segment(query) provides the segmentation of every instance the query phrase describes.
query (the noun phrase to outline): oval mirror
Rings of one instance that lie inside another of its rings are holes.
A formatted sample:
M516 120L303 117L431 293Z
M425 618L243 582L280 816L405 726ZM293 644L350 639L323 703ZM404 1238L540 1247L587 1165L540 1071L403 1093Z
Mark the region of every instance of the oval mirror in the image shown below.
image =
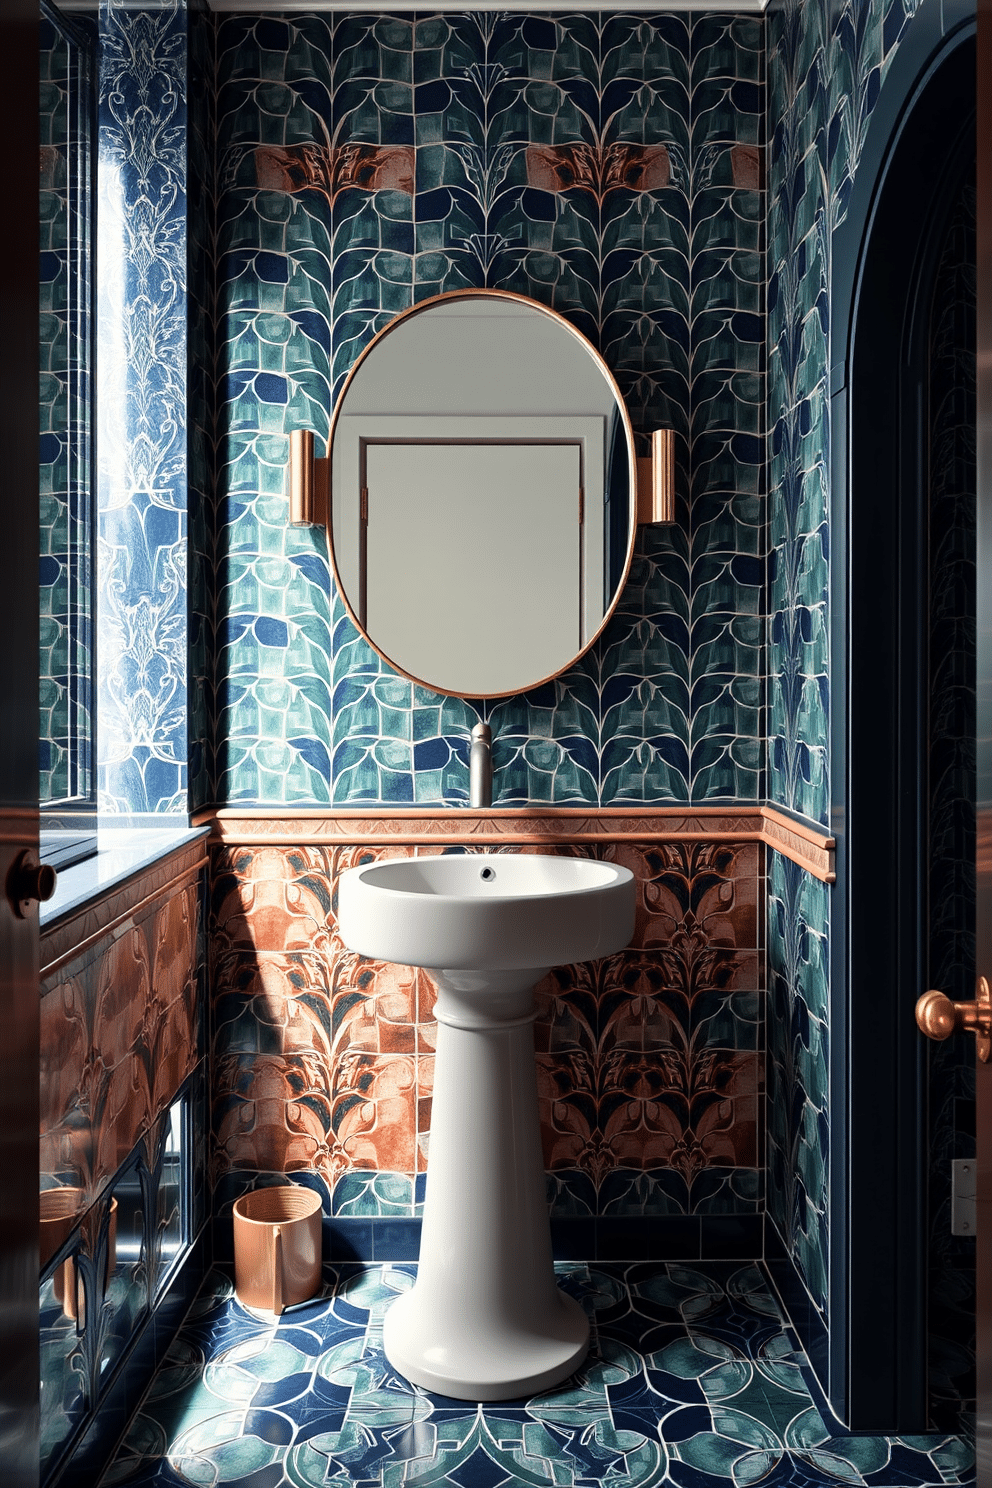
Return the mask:
M635 468L631 425L617 385L596 349L561 316L521 296L501 291L459 291L427 300L398 316L374 339L355 365L338 399L330 431L330 545L335 577L352 618L378 653L398 672L440 693L479 699L523 692L562 672L590 647L611 615L630 564L635 526Z

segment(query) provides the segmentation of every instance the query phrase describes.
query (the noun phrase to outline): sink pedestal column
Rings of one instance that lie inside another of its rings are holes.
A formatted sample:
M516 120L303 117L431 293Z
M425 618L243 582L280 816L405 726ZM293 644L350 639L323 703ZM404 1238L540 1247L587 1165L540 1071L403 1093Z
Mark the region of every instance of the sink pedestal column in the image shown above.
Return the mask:
M426 1195L418 1276L414 1288L391 1305L384 1323L384 1349L393 1368L418 1386L459 1399L491 1401L530 1395L551 1387L575 1371L587 1352L590 1326L580 1306L557 1287L554 1274L539 1123L532 1025L535 1014L531 989L544 972L431 971L438 985L438 1034Z

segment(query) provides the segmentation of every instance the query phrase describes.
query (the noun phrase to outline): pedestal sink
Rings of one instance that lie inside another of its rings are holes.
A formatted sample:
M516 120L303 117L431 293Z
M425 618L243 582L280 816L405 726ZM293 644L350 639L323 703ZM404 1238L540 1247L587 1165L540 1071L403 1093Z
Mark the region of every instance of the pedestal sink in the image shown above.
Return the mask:
M416 1285L391 1306L384 1323L384 1348L391 1365L415 1384L458 1399L494 1402L548 1389L577 1369L588 1348L588 1324L582 1309L555 1286L540 1137L533 1045L533 985L553 966L598 958L624 948L634 929L634 881L628 869L585 859L505 853L383 862L349 870L340 878L339 930L346 946L369 957L428 968L438 985L438 1032L426 1199Z

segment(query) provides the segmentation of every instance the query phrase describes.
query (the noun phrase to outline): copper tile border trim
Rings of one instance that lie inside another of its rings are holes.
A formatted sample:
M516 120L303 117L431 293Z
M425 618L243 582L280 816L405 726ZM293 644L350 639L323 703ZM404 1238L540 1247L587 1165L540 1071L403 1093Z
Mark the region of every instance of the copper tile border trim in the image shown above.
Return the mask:
M760 808L762 823L762 839L764 843L805 869L820 881L830 884L836 882L835 861L836 839L823 829L799 822L773 807L765 805Z
M604 841L694 841L761 842L788 857L823 882L834 883L834 838L814 826L799 823L771 806L693 807L673 806L638 808L499 808L479 810L455 808L434 813L410 807L376 813L352 809L314 808L224 808L202 811L193 818L193 826L211 826L210 842L238 846L328 846L369 842L392 845L483 843L591 843Z
M39 975L43 979L102 940L109 938L128 920L157 901L174 892L199 875L207 860L207 838L185 845L161 860L139 871L127 883L111 888L100 897L83 905L74 913L41 934Z

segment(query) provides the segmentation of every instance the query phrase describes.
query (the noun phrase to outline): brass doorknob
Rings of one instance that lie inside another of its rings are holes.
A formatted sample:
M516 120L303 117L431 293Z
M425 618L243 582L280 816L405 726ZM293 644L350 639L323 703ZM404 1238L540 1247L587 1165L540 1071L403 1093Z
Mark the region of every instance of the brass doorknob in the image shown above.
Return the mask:
M40 863L32 851L27 850L19 854L12 865L7 877L6 892L18 918L27 918L37 912L39 901L44 902L53 897L57 884L57 872L51 865Z
M930 989L921 996L916 1005L916 1020L919 1028L930 1040L943 1041L959 1030L969 1030L975 1033L978 1057L987 1064L992 1054L992 998L987 978L979 977L976 984L976 997L974 1001L954 1002L938 989Z

